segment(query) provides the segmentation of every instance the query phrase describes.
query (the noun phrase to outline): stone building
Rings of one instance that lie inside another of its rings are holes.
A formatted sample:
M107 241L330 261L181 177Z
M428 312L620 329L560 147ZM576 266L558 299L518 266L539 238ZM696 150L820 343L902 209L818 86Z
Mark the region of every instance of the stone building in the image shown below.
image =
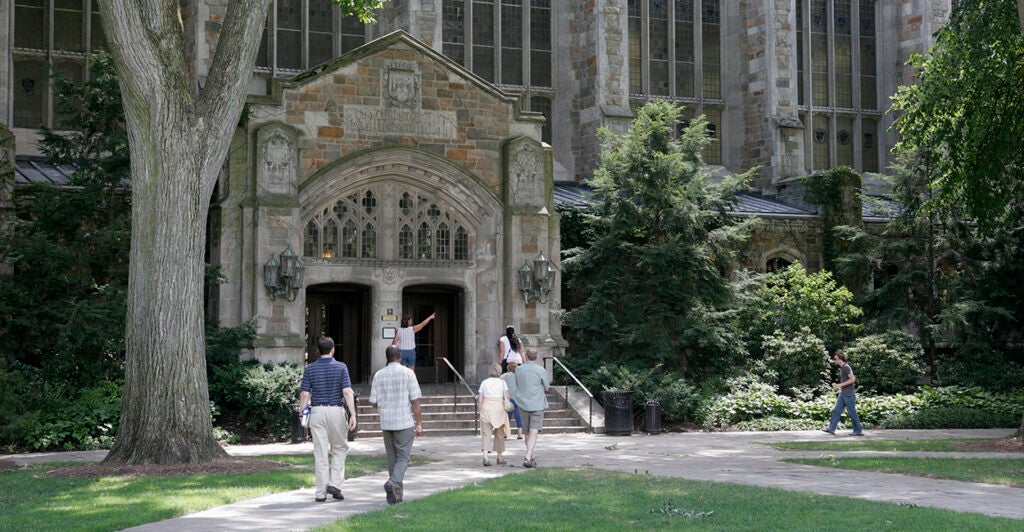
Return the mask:
M760 270L799 260L813 270L821 266L822 220L815 206L803 203L797 180L814 172L844 165L864 174L885 170L894 140L887 97L914 78L905 63L910 54L927 50L956 0L390 0L371 26L341 16L330 0L277 0L271 8L251 86L246 120L238 129L213 200L209 226L209 255L229 280L211 295L211 310L228 326L259 316L259 337L249 354L263 360L301 362L309 338L325 332L339 340L339 353L362 382L383 364L380 354L405 313L417 321L436 311L437 319L420 333L419 374L423 382L452 379L446 361L472 381L483 375L506 323L515 324L527 344L551 354L564 344L558 333L559 232L554 198L572 202L592 173L599 153L598 128L625 131L637 106L656 98L683 103L688 116L707 115L713 140L703 155L716 173L761 168L751 190L740 198L739 214L760 216L768 221L752 242L747 262ZM12 131L18 183L49 178L36 146L38 125L55 125L49 67L74 80L86 76L90 52L105 48L96 0L13 0L0 7L0 121ZM184 1L184 20L199 86L203 85L228 0ZM291 253L298 259L302 278L264 279L265 274L292 274Z

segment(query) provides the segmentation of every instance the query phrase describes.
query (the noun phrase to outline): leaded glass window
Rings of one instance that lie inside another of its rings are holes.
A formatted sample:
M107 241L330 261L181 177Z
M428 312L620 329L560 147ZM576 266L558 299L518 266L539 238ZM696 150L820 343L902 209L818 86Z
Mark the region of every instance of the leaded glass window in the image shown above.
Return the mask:
M11 84L13 104L12 126L18 128L61 127L55 109L49 65L60 75L72 81L80 82L86 80L89 55L106 49L96 0L13 0L13 48L11 52Z
M807 164L812 171L828 169L835 165L847 165L858 171L878 171L880 153L877 146L878 122L880 118L877 71L876 0L805 0L797 3L796 24L798 102L804 111L805 125L809 115L812 126L804 137L809 146Z
M440 202L419 193L404 191L396 196L382 197L378 186L351 192L323 209L306 222L303 233L303 256L316 258L421 260L426 261L464 261L469 260L470 230L454 213ZM381 241L382 224L396 228L397 239ZM393 212L394 218L387 220L382 219L382 212ZM393 205L388 210L383 205Z
M355 17L343 17L338 7L330 0L276 0L269 11L256 61L257 71L268 72L274 76L289 76L328 61L366 43L366 26Z

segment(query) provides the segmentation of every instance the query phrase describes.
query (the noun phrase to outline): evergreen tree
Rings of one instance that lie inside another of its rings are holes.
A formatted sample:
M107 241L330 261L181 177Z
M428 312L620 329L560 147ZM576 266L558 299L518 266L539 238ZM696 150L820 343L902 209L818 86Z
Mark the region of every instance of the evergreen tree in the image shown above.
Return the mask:
M681 108L665 102L653 102L641 108L628 133L619 136L603 129L600 133L604 148L593 182L596 216L592 219L595 241L588 247L569 251L563 264L568 272L568 289L575 291L582 304L564 314L573 346L572 359L587 363L577 365L593 369L601 365L630 363L680 372L687 377L706 375L733 363L740 347L724 314L733 303L734 293L726 276L738 245L745 240L749 223L727 214L737 191L743 188L750 175L712 179L701 157L701 150L709 141L703 116L680 130Z

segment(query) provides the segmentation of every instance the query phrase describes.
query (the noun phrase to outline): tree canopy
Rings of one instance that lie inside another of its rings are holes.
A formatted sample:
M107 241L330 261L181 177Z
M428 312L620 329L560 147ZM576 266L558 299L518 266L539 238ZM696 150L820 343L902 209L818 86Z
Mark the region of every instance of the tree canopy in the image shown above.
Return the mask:
M932 160L931 186L936 189L935 206L941 208L962 208L985 232L995 228L1020 225L1024 216L1024 98L1024 40L1014 0L962 0L949 21L936 35L936 44L926 53L913 56L909 63L918 70L918 83L900 88L894 99L894 110L899 112L895 125L902 137L896 151L921 151L929 153Z

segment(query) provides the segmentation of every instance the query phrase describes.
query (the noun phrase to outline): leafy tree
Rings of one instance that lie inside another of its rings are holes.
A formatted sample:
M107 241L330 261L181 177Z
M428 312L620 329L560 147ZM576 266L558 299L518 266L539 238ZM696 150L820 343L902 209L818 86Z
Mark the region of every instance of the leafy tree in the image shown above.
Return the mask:
M844 350L856 370L858 390L870 390L885 394L909 392L913 390L918 378L924 374L924 368L921 362L922 348L916 337L898 330L893 330L882 333L860 337Z
M127 307L124 406L115 445L104 461L134 463L199 463L225 455L213 437L204 359L203 256L206 222L211 194L242 110L270 3L265 0L229 0L204 88L199 89L189 51L181 3L158 0L111 0L98 3L103 26L119 77L126 118L132 166L132 236ZM335 0L346 13L354 13L367 23L384 0Z
M666 371L677 371L690 378L729 364L738 353L729 322L722 315L733 302L733 290L723 274L739 244L746 238L747 223L728 215L727 209L735 200L735 192L745 185L748 175L713 182L699 154L708 141L705 119L698 118L676 135L681 108L662 101L642 106L628 133L620 136L603 129L600 134L605 147L593 182L597 216L592 221L596 238L592 245L568 253L564 265L569 275L568 288L578 292L581 304L564 315L574 347L572 358L587 361L586 367L596 368L605 363L616 364L626 356L652 368L662 363Z
M737 316L737 324L752 356L756 359L761 357L765 351L764 338L780 334L784 337L811 334L821 339L828 350L836 349L852 338L859 328L857 321L862 314L862 310L853 304L853 294L846 288L836 283L829 271L825 270L809 275L801 263L797 262L786 268L761 276L757 285L745 299Z
M899 112L895 125L901 136L897 151L927 150L934 156L930 184L936 191L934 202L940 207L963 207L985 233L1000 227L1019 227L1024 216L1024 143L1024 83L1024 40L1013 0L962 0L947 25L936 34L936 44L927 53L914 55L909 62L918 70L918 83L900 88L894 99L894 110Z
M794 390L805 390L817 388L826 383L830 373L829 357L823 341L803 326L794 336L778 330L762 338L763 358L754 361L754 370L764 382L777 386L779 390L787 391Z

